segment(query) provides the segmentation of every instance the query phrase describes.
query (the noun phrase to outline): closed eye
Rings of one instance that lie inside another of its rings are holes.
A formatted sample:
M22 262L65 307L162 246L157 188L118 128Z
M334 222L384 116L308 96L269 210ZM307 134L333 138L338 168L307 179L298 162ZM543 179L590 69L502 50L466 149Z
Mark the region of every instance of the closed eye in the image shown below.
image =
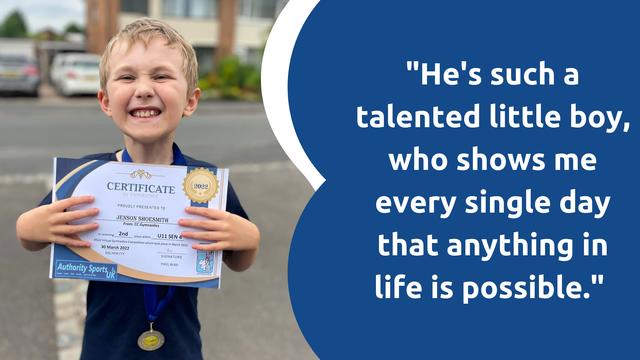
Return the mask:
M157 80L162 80L171 79L171 77L167 75L163 74L159 74L161 75L157 75L153 78Z

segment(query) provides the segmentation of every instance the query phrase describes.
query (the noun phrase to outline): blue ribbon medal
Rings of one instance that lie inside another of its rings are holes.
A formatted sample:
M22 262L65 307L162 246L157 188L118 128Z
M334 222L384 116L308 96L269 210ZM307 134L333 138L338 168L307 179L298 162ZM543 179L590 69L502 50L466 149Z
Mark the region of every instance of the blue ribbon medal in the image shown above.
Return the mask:
M169 286L165 295L162 299L158 300L158 294L159 286L156 285L144 284L144 293L145 309L149 323L150 329L142 333L138 339L138 345L142 350L149 351L153 351L162 347L165 341L164 335L160 332L153 329L153 324L158 318L160 314L171 300L175 292L175 286ZM186 160L177 145L173 143L173 161L172 165L187 165ZM125 147L122 153L122 162L133 162Z

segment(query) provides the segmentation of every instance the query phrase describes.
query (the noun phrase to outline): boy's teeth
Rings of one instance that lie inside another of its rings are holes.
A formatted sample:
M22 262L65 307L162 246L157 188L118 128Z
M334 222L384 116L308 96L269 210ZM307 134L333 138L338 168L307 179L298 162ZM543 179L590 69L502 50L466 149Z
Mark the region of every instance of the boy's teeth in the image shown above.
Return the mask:
M158 115L159 112L155 110L137 110L133 112L133 116L138 117L150 117Z

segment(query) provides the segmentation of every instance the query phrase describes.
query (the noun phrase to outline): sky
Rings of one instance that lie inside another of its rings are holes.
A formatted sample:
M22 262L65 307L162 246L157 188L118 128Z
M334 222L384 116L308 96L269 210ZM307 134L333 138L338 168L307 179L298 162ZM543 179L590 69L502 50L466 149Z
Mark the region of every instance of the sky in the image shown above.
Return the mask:
M85 20L85 0L0 0L0 22L2 22L14 9L19 9L27 22L28 30L31 34L47 28L52 28L56 31L62 31L67 24L71 22L84 26Z

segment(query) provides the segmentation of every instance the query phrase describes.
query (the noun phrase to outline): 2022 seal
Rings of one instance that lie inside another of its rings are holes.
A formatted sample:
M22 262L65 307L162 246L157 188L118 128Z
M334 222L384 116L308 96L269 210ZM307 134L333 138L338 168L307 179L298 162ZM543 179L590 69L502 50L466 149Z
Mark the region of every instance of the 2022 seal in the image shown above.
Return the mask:
M183 189L186 196L194 202L202 203L206 203L217 195L219 188L218 181L216 175L208 169L204 168L196 168L187 174L183 182Z

